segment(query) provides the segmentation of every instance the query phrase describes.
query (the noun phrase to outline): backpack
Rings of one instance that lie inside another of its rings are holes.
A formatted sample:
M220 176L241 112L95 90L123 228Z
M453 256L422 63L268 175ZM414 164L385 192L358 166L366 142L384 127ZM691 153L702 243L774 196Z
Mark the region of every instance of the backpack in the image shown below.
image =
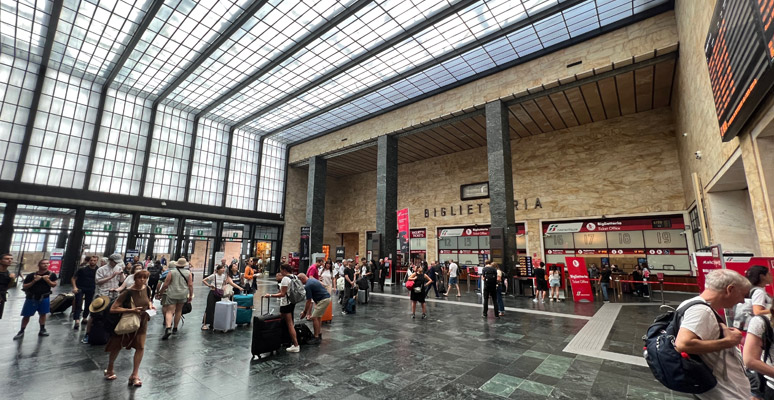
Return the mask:
M685 393L698 394L709 391L717 385L717 381L711 369L696 355L678 352L675 348L674 342L679 331L682 318L687 309L695 305L711 306L703 301L697 299L674 311L670 311L657 317L654 322L648 329L644 339L645 345L644 356L655 378L666 387L672 390ZM718 323L722 322L713 309Z
M337 279L336 284L337 290L341 291L345 290L345 278L343 277L341 277Z
M350 298L346 300L345 308L345 312L348 314L355 314L356 312L356 303L355 298Z
M496 286L497 284L497 271L495 268L489 267L485 267L482 272L482 273L484 280L485 286L492 287Z
M289 303L293 304L305 301L306 299L306 293L304 285L297 277L293 275L289 275L291 282L288 287L287 296Z
M766 390L767 384L766 378L763 374L746 368L745 373L750 383L752 393L759 398L764 398ZM770 357L769 351L772 341L774 341L774 329L772 329L770 320L764 316L756 316L763 319L765 330L762 339L763 361L765 364Z
M299 345L306 344L314 337L313 333L307 325L303 323L298 323L294 327L296 334L297 341Z
M764 290L763 288L757 287L753 287L746 298L745 298L743 303L738 304L733 307L733 315L729 315L733 321L732 326L742 331L746 331L750 321L754 316L752 300L751 298L755 290Z

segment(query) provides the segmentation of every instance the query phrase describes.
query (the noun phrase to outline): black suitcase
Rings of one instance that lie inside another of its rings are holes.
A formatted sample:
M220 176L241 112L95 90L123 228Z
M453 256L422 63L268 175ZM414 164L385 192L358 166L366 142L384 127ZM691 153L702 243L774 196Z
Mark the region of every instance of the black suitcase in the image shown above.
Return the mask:
M296 333L296 337L299 345L307 344L310 340L314 338L313 332L310 329L305 323L299 323L294 326Z
M282 318L280 314L269 314L268 307L264 314L264 303L262 298L261 303L261 311L259 316L253 316L253 323L251 351L254 357L261 358L261 354L270 353L278 351L284 344L288 344L290 341L286 323ZM270 299L266 298L268 306Z
M54 299L50 301L50 313L54 314L55 313L65 312L73 303L75 296L73 293L64 293L57 295Z

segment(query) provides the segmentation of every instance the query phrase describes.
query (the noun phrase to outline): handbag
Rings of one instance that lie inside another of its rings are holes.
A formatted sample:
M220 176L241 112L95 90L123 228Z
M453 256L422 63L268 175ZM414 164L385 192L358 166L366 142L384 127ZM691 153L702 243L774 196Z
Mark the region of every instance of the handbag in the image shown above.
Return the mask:
M215 296L216 300L220 300L224 297L224 293L223 289L219 288L218 289L217 280L217 274L214 274L214 282L215 282L214 286L216 287L213 291L213 295Z
M120 320L113 331L117 335L122 335L136 332L140 326L140 317L137 313L131 312L124 312L122 315ZM134 308L134 304L133 299L130 299L130 304L132 309Z
M181 313L184 315L190 313L192 310L192 304L189 302L187 302L183 304Z
M408 280L405 285L408 290L410 290L414 287L415 281L411 280Z

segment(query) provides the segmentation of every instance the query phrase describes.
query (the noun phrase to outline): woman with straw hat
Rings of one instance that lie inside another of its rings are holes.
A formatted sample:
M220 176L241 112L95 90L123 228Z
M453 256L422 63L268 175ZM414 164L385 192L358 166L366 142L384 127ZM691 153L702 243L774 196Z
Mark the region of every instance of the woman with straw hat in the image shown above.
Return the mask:
M175 262L170 262L170 269L162 287L159 291L157 298L161 299L165 322L165 333L161 340L167 340L171 334L176 334L178 329L179 322L182 316L183 305L193 299L193 283L191 273L187 268L188 262L183 256Z
M107 343L111 331L105 311L110 305L110 298L105 295L94 297L88 308L90 314L86 326L86 332L81 342L85 344L103 345Z

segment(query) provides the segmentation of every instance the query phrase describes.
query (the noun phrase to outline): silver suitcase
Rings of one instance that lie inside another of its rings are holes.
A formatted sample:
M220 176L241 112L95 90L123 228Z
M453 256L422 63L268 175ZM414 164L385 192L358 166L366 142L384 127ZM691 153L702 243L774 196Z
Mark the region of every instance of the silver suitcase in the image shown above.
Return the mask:
M234 330L236 329L236 321L237 303L232 301L223 300L215 303L215 308L213 326L213 330L219 330L224 332Z

